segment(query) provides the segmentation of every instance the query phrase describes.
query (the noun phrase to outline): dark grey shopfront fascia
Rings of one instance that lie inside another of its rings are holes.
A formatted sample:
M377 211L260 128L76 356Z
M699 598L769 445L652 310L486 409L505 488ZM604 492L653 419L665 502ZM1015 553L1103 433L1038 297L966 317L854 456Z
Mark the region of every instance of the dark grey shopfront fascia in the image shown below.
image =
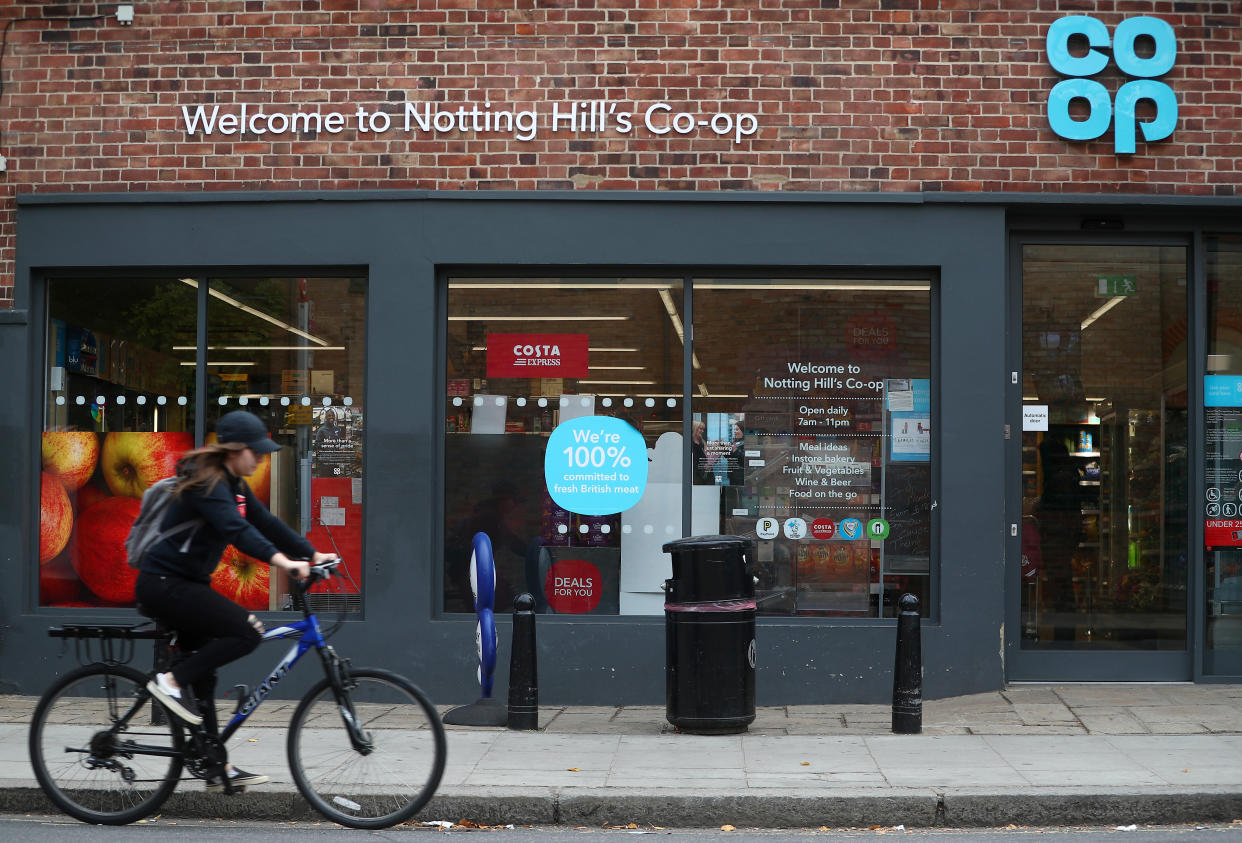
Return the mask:
M7 589L2 599L9 626L0 642L0 677L6 688L31 693L67 666L43 629L68 616L113 620L134 616L124 610L37 609L38 453L34 446L43 422L46 278L159 270L177 276L216 277L234 273L324 276L329 270L367 278L364 515L365 588L360 615L344 624L342 644L358 661L392 666L413 677L438 702L462 702L474 697L474 618L442 610L444 443L443 393L444 279L454 272L630 271L645 275L774 274L886 269L935 277L933 391L935 542L932 552L939 599L924 627L925 691L931 698L994 689L1003 683L1006 559L1004 424L1006 420L1005 318L1005 212L997 206L838 196L805 197L473 195L378 194L62 197L28 197L19 202L16 309L0 325L6 395L17 396L0 410L10 441L30 443L3 456L11 482L0 505L21 516L2 525L4 566L21 588ZM891 690L893 623L889 620L783 617L761 619L758 630L758 704L885 700ZM659 616L581 617L563 615L540 618L541 687L548 702L658 704L663 697L664 624ZM501 659L506 658L508 625L501 617Z

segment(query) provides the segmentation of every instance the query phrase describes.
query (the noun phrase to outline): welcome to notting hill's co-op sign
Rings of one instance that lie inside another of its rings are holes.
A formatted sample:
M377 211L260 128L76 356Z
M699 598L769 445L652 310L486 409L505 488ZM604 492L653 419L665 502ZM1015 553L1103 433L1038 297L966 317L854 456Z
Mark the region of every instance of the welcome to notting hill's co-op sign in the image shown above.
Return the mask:
M243 104L227 109L216 106L181 106L186 135L278 135L309 132L334 135L350 129L361 136L379 135L396 130L411 136L447 133L507 133L520 141L531 141L542 126L552 133L600 133L612 130L624 136L640 130L656 136L679 135L706 132L738 143L758 133L758 116L752 113L723 110L708 115L679 110L662 101L632 111L619 108L617 101L551 102L542 113L534 109L511 109L485 102L453 105L423 101L406 103L402 113L394 116L385 111L360 106L353 112L284 111L270 106Z

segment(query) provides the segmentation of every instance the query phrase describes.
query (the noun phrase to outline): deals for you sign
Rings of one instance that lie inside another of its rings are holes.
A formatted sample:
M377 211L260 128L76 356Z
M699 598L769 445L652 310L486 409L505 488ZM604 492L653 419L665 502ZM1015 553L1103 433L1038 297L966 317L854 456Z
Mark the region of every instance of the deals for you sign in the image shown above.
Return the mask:
M643 495L647 481L648 466L646 444L640 433L623 420L605 416L586 416L568 420L557 426L549 437L545 455L545 482L553 501L568 512L591 516L617 514L634 506Z

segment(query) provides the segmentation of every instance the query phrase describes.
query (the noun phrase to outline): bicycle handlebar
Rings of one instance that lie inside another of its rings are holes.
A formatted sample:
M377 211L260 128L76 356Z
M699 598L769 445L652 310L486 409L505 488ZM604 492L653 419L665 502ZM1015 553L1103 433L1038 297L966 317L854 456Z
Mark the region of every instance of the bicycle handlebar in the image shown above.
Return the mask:
M342 564L342 560L338 557L317 565L311 565L306 577L301 580L290 576L289 580L291 589L301 594L309 593L315 583L331 578L334 571Z

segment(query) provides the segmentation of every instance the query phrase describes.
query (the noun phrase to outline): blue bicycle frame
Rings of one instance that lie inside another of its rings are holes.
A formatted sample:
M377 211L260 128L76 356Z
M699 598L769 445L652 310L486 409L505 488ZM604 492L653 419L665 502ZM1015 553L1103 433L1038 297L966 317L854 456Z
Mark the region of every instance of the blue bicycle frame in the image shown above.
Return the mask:
M316 615L307 613L305 620L291 622L266 631L261 638L265 641L276 640L300 636L294 645L260 685L248 694L222 732L220 739L224 743L258 707L306 652L313 648L321 649L327 646L320 629Z

